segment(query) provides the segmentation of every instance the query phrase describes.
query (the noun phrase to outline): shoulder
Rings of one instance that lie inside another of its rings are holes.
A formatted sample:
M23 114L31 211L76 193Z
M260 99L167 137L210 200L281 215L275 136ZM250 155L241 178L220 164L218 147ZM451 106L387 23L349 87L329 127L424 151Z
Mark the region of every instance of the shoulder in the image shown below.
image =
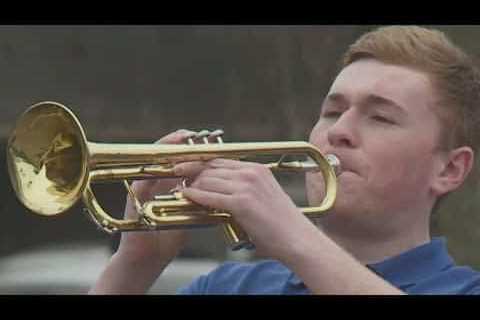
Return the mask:
M267 283L274 283L279 284L282 280L286 281L290 273L290 271L277 261L271 260L262 260L254 262L225 262L207 274L199 276L191 283L177 292L183 294L232 294L259 293L272 291L274 289L268 287Z

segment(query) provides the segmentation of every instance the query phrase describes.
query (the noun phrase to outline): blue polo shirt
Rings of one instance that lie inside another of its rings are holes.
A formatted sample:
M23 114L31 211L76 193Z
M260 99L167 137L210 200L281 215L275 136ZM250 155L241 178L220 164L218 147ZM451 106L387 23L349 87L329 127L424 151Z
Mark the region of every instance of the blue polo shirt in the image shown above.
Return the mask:
M448 253L445 238L434 238L431 242L412 249L397 256L389 258L381 262L366 266L393 285L409 294L480 294L480 273L468 267L456 265ZM298 295L310 293L300 278L279 262L274 260L263 260L249 263L231 262L224 263L208 274L200 276L187 286L179 289L178 294L277 294Z

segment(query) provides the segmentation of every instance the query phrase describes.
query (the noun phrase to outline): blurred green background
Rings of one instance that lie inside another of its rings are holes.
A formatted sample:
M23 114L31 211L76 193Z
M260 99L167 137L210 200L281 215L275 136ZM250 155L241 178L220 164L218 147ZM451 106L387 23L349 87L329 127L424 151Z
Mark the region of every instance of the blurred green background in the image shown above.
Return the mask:
M357 37L376 26L364 25L350 26L61 26L0 26L0 135L3 148L17 118L28 106L43 100L58 101L71 108L81 120L90 141L107 142L151 142L166 134L179 128L201 129L206 128L223 128L226 142L305 140L316 119L322 99L338 70L340 56ZM0 261L16 254L46 246L97 245L113 248L119 238L103 234L82 212L81 203L64 215L53 218L46 218L34 215L21 206L12 192L3 155L1 161L1 202ZM471 178L462 193L450 197L432 221L433 234L448 236L450 252L459 262L480 269L480 254L476 248L480 242L479 194L478 174ZM220 228L193 230L191 241L182 253L183 257L214 259L220 261L229 257ZM480 52L480 26L434 26L444 31L458 44L478 58ZM125 192L119 186L99 186L96 190L105 207L121 217ZM299 202L303 201L303 184L286 180L286 187Z

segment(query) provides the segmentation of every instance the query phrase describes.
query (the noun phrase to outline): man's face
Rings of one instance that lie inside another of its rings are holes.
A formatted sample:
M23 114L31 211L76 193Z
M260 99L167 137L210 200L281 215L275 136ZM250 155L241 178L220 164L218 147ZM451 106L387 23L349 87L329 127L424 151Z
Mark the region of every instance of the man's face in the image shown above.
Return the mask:
M412 216L420 210L427 211L434 198L431 191L431 184L434 178L433 171L435 159L439 156L437 151L440 123L434 112L434 90L428 78L424 73L400 66L387 65L372 59L366 59L357 61L343 69L334 82L324 101L319 119L310 135L310 142L315 145L324 153L334 153L339 157L343 170L338 179L339 188L335 205L331 217L336 220L335 215L353 220L360 219L384 225L402 218L406 225ZM319 174L308 173L307 178L307 189L309 201L312 205L317 204L323 199L323 180Z

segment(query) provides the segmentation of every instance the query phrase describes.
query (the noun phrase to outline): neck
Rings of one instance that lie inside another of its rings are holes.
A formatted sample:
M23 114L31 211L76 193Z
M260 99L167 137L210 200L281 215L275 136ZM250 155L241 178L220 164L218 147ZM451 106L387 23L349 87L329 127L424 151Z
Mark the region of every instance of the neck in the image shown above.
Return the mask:
M390 257L398 255L408 250L429 242L430 238L429 222L428 215L424 215L426 218L421 221L417 221L405 226L399 230L388 230L388 232L378 232L373 230L380 230L378 226L369 230L366 228L359 230L357 224L354 228L354 223L343 223L340 221L320 221L319 226L324 233L341 247L354 256L357 260L363 264L368 264L380 262Z

